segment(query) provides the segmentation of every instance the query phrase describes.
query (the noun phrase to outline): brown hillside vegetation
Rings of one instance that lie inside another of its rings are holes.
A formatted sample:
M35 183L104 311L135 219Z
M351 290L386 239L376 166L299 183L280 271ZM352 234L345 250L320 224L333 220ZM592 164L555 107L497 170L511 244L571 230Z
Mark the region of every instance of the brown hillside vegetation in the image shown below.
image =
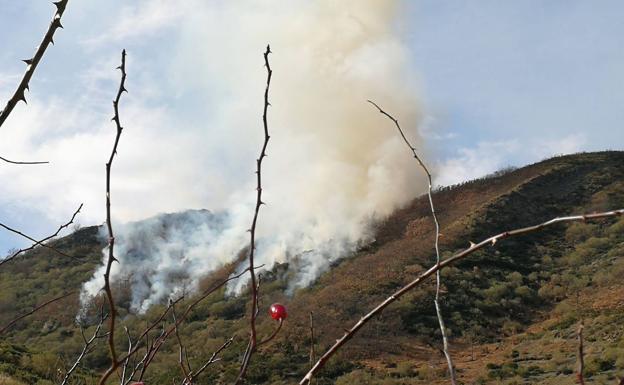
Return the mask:
M624 219L599 222L556 226L542 232L505 240L443 271L442 309L449 329L459 380L465 384L506 383L557 384L574 383L576 323L585 319L587 384L615 383L615 379L624 374L624 291L620 280L624 269ZM261 349L250 368L247 383L294 384L308 369L310 311L315 315L316 352L322 352L363 314L435 261L433 222L426 197L420 197L376 226L375 241L337 263L310 287L289 292L289 267L286 263L262 274L261 313L272 302L282 302L289 306L289 317L276 341ZM506 230L542 222L555 216L624 208L624 152L611 151L564 156L437 191L434 196L442 232L441 249L446 256L490 235ZM367 325L323 371L316 384L447 384L433 301L433 280L386 309L382 316ZM0 325L51 297L80 287L101 259L102 242L97 237L97 228L89 227L57 241L56 247L85 261L64 258L41 248L5 266L0 272ZM19 323L5 338L10 342L0 345L0 373L26 383L56 383L56 368L65 366L82 346L73 318L79 309L76 295ZM246 342L247 322L244 317L248 295L227 299L222 291L203 301L180 331L194 360L201 361L233 334L236 339L219 364L204 373L200 383L231 383L235 377ZM146 378L148 384L171 383L171 378L179 378L175 344L170 341ZM98 346L76 379L89 384L106 366L106 347ZM135 326L159 313L159 306L142 316L129 314L121 302L122 322ZM263 312L258 320L260 334L268 334L274 325ZM229 265L202 284L226 275L233 268ZM117 298L123 303L125 287L116 285Z

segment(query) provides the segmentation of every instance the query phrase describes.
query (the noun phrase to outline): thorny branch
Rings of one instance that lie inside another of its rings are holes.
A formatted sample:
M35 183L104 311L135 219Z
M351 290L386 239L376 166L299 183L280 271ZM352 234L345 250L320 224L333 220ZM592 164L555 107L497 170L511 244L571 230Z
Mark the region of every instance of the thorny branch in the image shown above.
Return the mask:
M267 71L267 80L264 95L264 105L262 118L264 131L264 141L257 163L257 168L256 172L257 180L257 197L254 215L250 231L249 271L251 280L250 284L251 292L252 305L250 317L250 338L248 348L244 356L239 374L235 384L239 384L243 379L247 370L251 358L257 347L257 342L256 319L258 312L258 296L254 263L256 227L260 208L264 203L262 200L262 184L261 173L263 160L266 155L266 151L270 137L268 129L267 113L269 105L269 92L272 73L268 57L271 52L269 44L267 46L264 55L265 66Z
M9 256L1 260L0 261L0 266L10 261L15 258L19 255L27 251L29 251L40 245L41 246L51 250L60 255L74 259L78 259L77 257L69 255L45 243L47 241L55 237L64 229L70 226L73 222L83 206L81 203L78 208L67 223L60 225L56 232L40 240L37 240L19 231L1 223L0 222L0 227L23 237L33 242L35 242L30 247L18 250Z
M81 352L74 363L65 375L61 384L62 385L66 385L73 372L76 370L83 358L93 350L92 347L96 340L102 338L106 337L108 333L100 334L99 333L107 316L104 313L102 308L100 314L100 320L91 338L87 340L83 329L80 325L80 330L82 338L84 343L83 348Z
M488 246L494 246L498 241L502 241L506 238L525 234L537 231L550 226L561 223L583 221L614 217L620 216L624 215L624 209L581 215L554 218L550 220L536 225L503 232L485 239L477 243L471 243L469 248L463 250L440 262L419 275L416 279L404 286L386 299L365 315L355 324L325 352L299 383L301 385L309 384L311 379L338 350L346 343L371 319L376 315L382 312L386 307L400 298L412 289L418 286L429 277L438 271L458 261L463 259L477 251Z
M74 292L70 292L61 296L54 298L34 307L32 310L19 316L8 323L4 327L0 328L0 334L2 334L7 330L14 325L19 321L33 314L39 310L53 303L61 300L70 296L74 294Z
M65 11L68 0L61 0L54 3L56 10L54 16L42 41L38 47L33 57L30 59L22 60L26 63L27 67L26 71L13 95L7 103L4 109L0 111L0 127L2 126L19 101L24 101L26 104L25 91L29 89L29 83L49 44L54 44L54 34L58 28L62 28L61 19Z
M106 269L104 276L104 289L108 300L110 316L109 322L108 341L109 349L112 362L111 367L114 370L120 363L117 358L117 353L115 347L114 340L117 312L114 301L110 284L110 277L112 264L117 260L114 255L114 237L111 218L110 181L112 163L117 152L118 145L123 128L120 123L119 110L119 103L122 93L127 91L125 87L126 73L125 69L126 53L124 48L121 57L121 64L118 68L121 72L121 79L116 98L113 102L114 116L112 119L116 125L116 136L109 160L106 164L106 222L109 236L108 245L108 257Z
M413 155L427 176L428 182L428 188L427 193L431 211L435 226L435 241L436 263L438 267L440 263L440 252L439 248L440 230L440 225L436 213L432 196L432 176L428 169L417 153L416 149L409 141L406 137L397 119L385 111L374 102L370 100L367 101L377 108L381 114L393 121L404 141L411 151ZM436 273L436 287L434 303L438 320L443 343L443 352L447 362L452 385L456 385L456 375L451 353L450 355L447 333L439 302L441 280L439 269Z

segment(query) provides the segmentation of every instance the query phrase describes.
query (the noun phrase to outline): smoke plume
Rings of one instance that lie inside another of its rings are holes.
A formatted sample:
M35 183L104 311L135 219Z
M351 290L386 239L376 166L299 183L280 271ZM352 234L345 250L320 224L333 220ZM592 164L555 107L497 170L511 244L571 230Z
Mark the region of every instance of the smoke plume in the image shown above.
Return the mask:
M117 226L116 254L120 261L113 271L113 279L129 278L133 290L132 307L144 311L149 305L196 283L199 277L232 260L247 245L255 198L255 160L262 141L261 109L265 78L261 53L268 41L274 53L270 57L274 73L270 94L269 127L271 138L264 163L263 182L265 206L261 209L257 235L259 239L256 262L270 268L276 262L298 261L294 287L307 285L334 261L356 250L358 245L371 241L373 225L419 193L423 180L392 125L367 103L366 99L374 99L399 118L411 140L420 143L416 129L419 122L420 106L416 83L410 70L407 50L401 38L400 3L388 0L308 1L251 1L196 3L181 13L175 55L168 78L179 92L192 92L197 104L202 103L209 125L205 125L206 141L188 151L199 154L195 170L199 186L188 187L210 190L211 199L203 204L212 212L190 211L174 216L158 216L146 221ZM98 270L85 286L85 294L94 295L102 286L102 271ZM246 282L240 279L230 290L239 290Z

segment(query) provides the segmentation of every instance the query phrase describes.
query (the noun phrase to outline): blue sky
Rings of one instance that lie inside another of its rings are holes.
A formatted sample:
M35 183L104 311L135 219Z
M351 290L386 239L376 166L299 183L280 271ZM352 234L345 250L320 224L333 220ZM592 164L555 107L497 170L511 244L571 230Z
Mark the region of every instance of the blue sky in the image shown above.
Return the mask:
M440 117L440 127L458 135L450 146L442 145L451 157L458 146L473 148L480 142L519 141L523 146L538 147L540 142L555 143L575 137L578 150L621 149L624 137L621 125L624 112L620 107L624 102L624 79L622 72L624 41L618 37L623 32L622 3L614 1L587 2L579 1L465 1L425 2L412 2L410 14L414 16L410 24L409 43L413 50L415 66L423 78L427 102L431 113ZM506 154L506 161L512 164L534 160L533 154Z
M38 237L54 231L84 201L86 211L79 221L85 225L103 222L103 170L113 133L110 104L118 81L117 67L121 48L128 49L129 89L121 113L129 132L122 140L114 197L119 221L140 219L160 212L202 207L223 208L239 193L238 185L247 186L258 142L240 127L252 126L259 110L252 106L258 99L249 90L262 89L264 78L260 54L266 42L276 42L274 60L284 79L294 67L301 71L311 64L293 56L281 63L280 59L298 46L282 35L305 36L299 29L314 12L316 33L340 46L340 27L325 28L350 10L323 0L324 8L309 0L288 2L268 1L213 2L208 6L194 0L179 3L159 0L97 2L70 0L61 30L43 60L32 83L28 106L20 105L2 130L0 154L9 158L50 160L52 165L21 167L0 164L0 220ZM561 153L623 148L624 64L624 3L617 1L367 1L353 4L371 11L351 9L372 34L355 34L351 42L359 44L357 53L336 63L364 57L371 67L349 65L348 76L380 77L367 89L376 95L353 94L353 100L376 99L409 123L415 121L412 134L423 138L418 144L435 170L437 183L448 184L483 175L509 165L519 166ZM20 60L32 55L51 18L53 7L46 1L0 1L0 104L7 100L25 67ZM308 140L300 133L288 135L290 149L277 143L276 156L298 151L295 146ZM0 232L0 252L21 243L15 236ZM317 119L318 114L303 114L300 119ZM197 178L197 169L206 170L207 177ZM398 192L393 198L395 203L406 199ZM316 59L324 53L314 45Z

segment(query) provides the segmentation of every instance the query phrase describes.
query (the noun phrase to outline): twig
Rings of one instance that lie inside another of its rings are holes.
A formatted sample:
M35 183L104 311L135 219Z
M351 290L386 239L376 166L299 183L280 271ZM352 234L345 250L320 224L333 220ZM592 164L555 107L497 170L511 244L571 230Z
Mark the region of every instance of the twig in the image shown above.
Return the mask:
M151 346L148 347L146 354L146 358L142 366L141 371L139 375L138 381L142 381L147 369L158 352L160 348L165 342L166 336L165 338L166 333L164 323L162 330L159 336L155 338Z
M260 208L264 203L262 200L262 192L261 173L263 160L266 155L266 151L270 137L268 129L267 115L269 104L269 92L272 73L268 57L271 52L269 45L267 45L264 55L265 66L267 71L267 80L264 95L264 107L262 116L264 132L264 141L257 163L257 168L256 172L257 180L257 196L255 210L250 232L249 273L250 271L251 285L250 283L252 304L250 319L250 341L248 347L248 352L245 354L238 377L235 384L239 384L243 379L247 370L251 357L255 351L257 346L256 318L258 313L258 296L256 284L256 277L254 265L256 226Z
M129 362L133 355L129 355L133 350L132 338L131 338L127 328L124 327L126 334L128 338L128 353L123 361L123 367L119 384L122 385L128 385L133 378L137 371L141 368L141 375L142 377L144 372L145 362L149 359L154 347L153 341L150 345L149 337L149 333L145 335L145 353L142 359L137 363L133 362L132 367L132 371L130 375L126 375ZM164 328L160 335L164 334ZM137 345L138 343L141 341L137 341ZM155 337L154 341L156 341Z
M37 240L19 231L1 223L0 222L0 227L19 235L35 243L27 248L21 249L15 252L10 256L4 259L0 260L0 266L7 262L8 262L24 252L29 251L33 249L39 245L46 248L51 250L60 255L71 258L76 259L80 259L78 258L67 254L51 246L43 243L55 237L64 229L71 225L80 211L84 204L80 204L78 208L67 223L60 225L56 232L40 240Z
M91 347L97 339L105 337L107 333L100 335L99 332L107 316L103 312L102 308L101 313L100 320L91 338L87 340L84 334L84 331L80 325L80 330L84 343L83 349L80 354L71 367L67 372L64 377L61 385L66 385L73 372L75 371L82 360L86 355L90 353Z
M0 328L0 334L2 334L11 327L19 321L33 314L39 310L47 306L48 305L68 297L74 294L76 292L70 292L63 295L52 299L45 302L37 306L30 311L19 316L8 323L4 327Z
M207 367L213 363L218 361L217 355L229 346L233 341L235 337L232 337L228 340L218 349L211 355L210 359L195 372L190 371L190 378L185 378L182 383L182 385L191 385L196 377L197 378Z
M493 246L498 242L506 238L525 234L537 231L550 226L560 223L582 221L605 218L615 217L624 215L624 209L610 211L583 215L562 217L558 217L536 225L503 232L485 239L477 243L471 243L470 247L462 251L457 253L435 265L419 275L416 279L404 286L378 305L371 311L365 315L328 349L308 372L300 382L299 385L309 384L310 380L339 349L347 342L371 319L376 315L382 312L386 307L400 298L412 289L418 286L426 279L438 271L458 261L487 246Z
M174 306L172 304L172 313L174 324L174 331L179 347L179 365L186 381L190 384L192 383L192 379L191 375L192 371L188 362L188 355L186 361L188 368L185 365L184 358L185 348L183 344L179 334L176 314Z
M316 360L315 357L315 344L314 331L313 316L313 312L310 312L309 318L310 320L310 367L311 369L313 365Z
M7 159L3 157L0 157L0 160L5 161L3 162L19 165L32 165L45 164L49 164L49 162L47 161L14 161Z
M121 364L118 359L114 341L117 312L110 284L110 277L112 264L117 260L114 255L114 244L115 240L113 232L111 217L110 185L111 177L111 169L114 158L117 152L118 145L123 128L121 125L119 115L119 103L122 93L127 91L125 87L126 73L125 69L126 53L124 48L121 57L121 64L118 68L121 72L121 79L116 98L113 102L114 116L112 119L116 125L116 136L109 160L106 164L106 222L109 235L108 242L108 257L104 279L105 282L104 287L108 301L110 314L109 325L108 344L112 363L111 366L114 370Z
M149 361L158 351L167 338L174 332L175 325L180 325L188 316L194 308L211 294L218 290L229 282L233 280L237 279L246 274L249 268L246 268L237 274L229 277L204 292L201 296L194 300L178 318L174 326L170 326L168 330L154 341L155 346L146 353L150 357L146 357L142 360L146 362L149 367ZM132 349L129 349L128 353L120 358L116 366L112 366L103 374L98 383L100 385L104 385L109 377L111 376L120 364L138 352L142 345L137 342ZM148 333L156 327L167 315L171 308L171 305L176 303L182 299L182 297L171 303L155 321L143 331L137 339L139 341L148 335ZM254 267L258 270L265 265L261 265Z
M585 384L584 379L584 361L583 338L583 334L584 324L582 320L580 321L577 332L578 348L578 352L577 350L578 356L577 371L576 376L578 384L583 385Z
M127 369L128 365L129 365L130 357L127 357L123 362L122 368L122 372L120 382L121 385L125 385ZM123 327L126 334L128 342L128 354L132 349L133 343L129 331L127 327ZM133 374L134 376L134 370L132 374L130 377L131 379Z
M267 343L274 339L277 335L281 329L281 328L283 325L283 318L281 318L280 317L279 322L277 327L270 336L263 340L257 343L257 347L258 347Z
M428 182L428 188L427 193L431 211L435 226L435 241L436 263L438 267L441 261L439 248L440 228L434 205L432 194L432 176L425 164L418 155L415 147L409 142L399 124L398 120L386 112L373 101L369 100L367 101L378 109L380 113L392 120L400 133L404 141L411 151L413 155L427 176ZM439 326L443 342L443 350L447 363L452 385L456 385L456 375L452 357L449 350L449 344L445 325L439 302L441 279L439 269L436 273L436 288L434 302L436 312L439 323Z
M26 63L27 67L26 71L16 90L7 103L4 109L0 111L0 128L4 123L5 121L19 101L24 101L26 104L25 91L29 89L29 83L33 75L49 44L54 44L54 34L58 28L62 28L61 19L65 11L68 0L61 0L54 3L56 7L56 11L53 18L43 39L32 58L30 59L22 60Z

